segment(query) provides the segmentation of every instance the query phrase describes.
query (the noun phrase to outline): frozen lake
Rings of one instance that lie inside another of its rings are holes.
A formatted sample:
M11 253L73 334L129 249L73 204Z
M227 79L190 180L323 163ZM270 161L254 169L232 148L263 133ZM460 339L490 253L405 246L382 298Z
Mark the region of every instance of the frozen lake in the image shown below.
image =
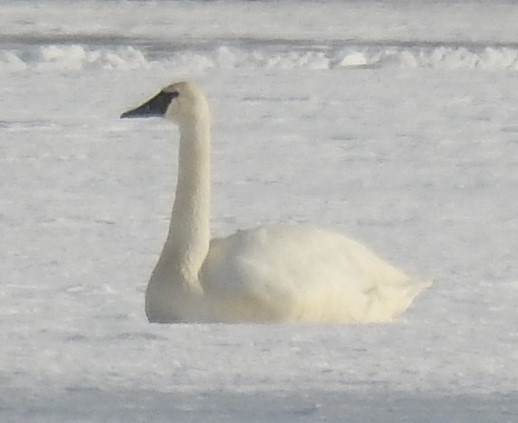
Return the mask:
M0 420L7 422L315 422L513 422L518 420L518 274L516 264L518 243L518 7L512 2L446 2L404 1L296 2L52 1L0 1L0 80L3 86L0 107L0 275ZM120 121L119 115L170 82L185 78L195 79L206 89L214 110L213 228L214 236L269 222L313 223L356 238L408 272L435 281L403 317L388 325L348 326L274 325L149 325L143 311L144 290L166 235L176 175L176 131L162 120Z

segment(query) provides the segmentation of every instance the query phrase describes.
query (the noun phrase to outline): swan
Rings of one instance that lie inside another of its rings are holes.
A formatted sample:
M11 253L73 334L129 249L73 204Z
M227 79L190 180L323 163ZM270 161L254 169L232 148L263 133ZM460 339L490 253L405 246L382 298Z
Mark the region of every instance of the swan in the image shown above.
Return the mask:
M299 225L267 225L238 232L225 238L210 239L210 161L211 119L208 103L202 90L193 82L179 82L167 86L147 102L122 114L120 118L162 116L177 124L180 132L178 176L175 198L167 238L146 289L145 308L148 321L156 323L193 322L285 322L360 323L387 322L404 312L428 283L413 280L357 242L334 233L309 226Z

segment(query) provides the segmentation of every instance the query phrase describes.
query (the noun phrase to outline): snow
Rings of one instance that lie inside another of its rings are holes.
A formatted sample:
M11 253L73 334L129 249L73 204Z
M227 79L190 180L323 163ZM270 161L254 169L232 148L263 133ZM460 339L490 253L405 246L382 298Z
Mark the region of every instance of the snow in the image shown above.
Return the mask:
M518 340L518 277L515 264L518 247L518 139L517 8L510 2L371 1L361 2L185 2L93 1L61 2L2 1L0 67L2 98L0 106L0 275L0 418L6 422L191 422L337 421L360 422L513 422L517 420ZM253 325L149 325L143 313L143 292L166 233L175 180L176 134L169 124L158 120L120 121L117 116L168 83L185 77L196 78L209 94L215 114L213 230L217 235L268 222L311 222L354 237L409 272L435 281L403 317L388 325L356 326Z
M171 52L168 59L160 61L147 59L143 51L131 46L112 48L90 48L75 44L71 45L59 45L54 44L19 52L5 51L0 58L0 71L39 71L107 69L126 70L149 69L177 69L183 72L205 72L209 70L220 69L232 70L239 69L257 70L298 69L329 70L339 68L387 68L392 67L402 69L426 68L452 70L518 70L518 49L507 47L470 48L451 46L432 47L426 46L403 46L389 47L382 45L373 45L366 47L352 45L329 48L314 45L302 50L285 51L283 47L260 46L249 49L241 47L217 47L211 50Z

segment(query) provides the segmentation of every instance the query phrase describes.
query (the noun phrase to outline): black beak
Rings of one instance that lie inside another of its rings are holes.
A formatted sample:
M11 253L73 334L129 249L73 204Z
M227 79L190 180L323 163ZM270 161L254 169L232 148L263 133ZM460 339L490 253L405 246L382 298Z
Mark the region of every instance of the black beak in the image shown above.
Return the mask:
M171 102L174 98L178 96L178 92L165 92L161 91L161 92L143 104L135 108L124 113L119 117L124 118L130 118L151 117L164 116Z

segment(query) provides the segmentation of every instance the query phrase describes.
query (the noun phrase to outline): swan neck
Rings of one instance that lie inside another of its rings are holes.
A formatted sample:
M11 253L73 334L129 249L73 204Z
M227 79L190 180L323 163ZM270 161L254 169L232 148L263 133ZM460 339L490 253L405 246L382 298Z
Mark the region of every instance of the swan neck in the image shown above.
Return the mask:
M178 174L176 192L168 237L165 248L168 254L173 256L184 278L191 284L198 284L198 273L207 255L210 241L210 229L209 225L210 213L210 125L208 121L199 119L180 126L180 135Z

